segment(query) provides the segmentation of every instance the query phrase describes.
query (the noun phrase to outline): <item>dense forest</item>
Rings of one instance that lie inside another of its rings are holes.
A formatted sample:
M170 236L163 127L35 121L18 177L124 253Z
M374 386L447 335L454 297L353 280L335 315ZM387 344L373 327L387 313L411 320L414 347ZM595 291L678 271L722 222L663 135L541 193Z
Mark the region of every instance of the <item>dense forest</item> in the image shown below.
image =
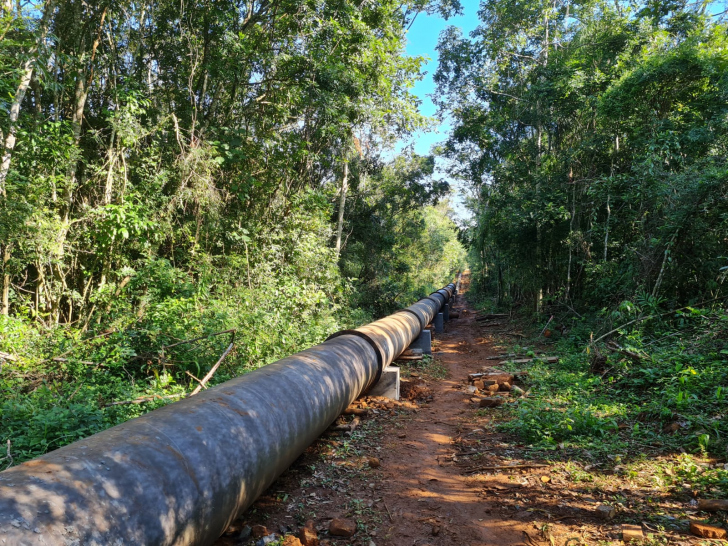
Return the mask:
M724 3L673 1L634 1L486 0L480 3L478 28L468 36L452 26L442 34L439 45L438 100L441 111L453 120L453 129L442 151L454 175L468 182L473 219L466 235L478 294L484 305L517 311L534 324L541 342L554 343L568 357L557 370L545 365L533 370L541 396L522 404L518 422L513 426L527 441L551 449L565 441L602 455L642 451L647 448L725 455L728 433L725 390L728 385L728 282L728 39ZM705 473L702 479L728 493L728 472Z
M456 125L445 149L455 172L473 184L476 226L470 233L484 284L503 302L530 302L537 311L544 302L610 308L628 299L646 306L689 304L716 299L726 292L723 282L728 264L728 117L728 89L726 25L707 2L513 2L492 0L480 4L481 26L467 39L454 27L445 32L439 45L441 60L436 79L440 85L439 106L451 115Z
M435 176L434 158L393 152L395 142L432 123L417 112L417 99L408 91L421 74L422 59L404 55L406 30L419 12L447 15L458 6L424 0L361 2L356 1L136 0L85 2L81 0L7 1L0 8L0 250L2 270L0 308L0 436L15 464L176 399L194 389L232 341L235 347L210 383L219 382L317 343L339 329L367 322L438 288L462 265L465 254L447 200L450 186Z
M447 18L463 12L458 0L264 0L4 1L0 10L0 365L0 437L15 464L189 394L230 345L234 347L210 383L252 370L325 339L332 332L382 316L437 288L468 263L474 275L469 300L516 316L535 343L554 343L564 357L561 369L541 368L538 380L551 399L525 399L515 430L533 445L549 448L580 435L591 439L618 431L617 421L631 415L661 423L652 431L636 423L630 442L660 442L673 448L725 453L727 437L728 337L728 45L726 13L718 2L654 1L482 0L478 8L479 27L467 36L454 25L440 35L434 100L452 129L445 142L423 157L401 143L438 123L420 114L412 86L425 76L424 58L405 55L406 34L419 14ZM451 207L453 179L465 186L470 217L460 226ZM677 422L684 435L680 443L661 434Z

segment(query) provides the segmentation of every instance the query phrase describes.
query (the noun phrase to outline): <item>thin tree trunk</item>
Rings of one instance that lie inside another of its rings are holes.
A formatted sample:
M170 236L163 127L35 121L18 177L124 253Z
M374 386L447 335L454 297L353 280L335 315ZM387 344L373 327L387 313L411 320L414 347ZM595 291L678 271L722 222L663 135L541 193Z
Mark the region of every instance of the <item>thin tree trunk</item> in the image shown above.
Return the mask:
M572 243L573 227L575 216L575 207L576 185L573 179L573 170L570 170L569 176L569 180L572 185L572 201L569 234L569 241L568 245L569 249L569 254L567 274L566 299L567 301L570 297L571 279L573 250Z
M608 192L606 206L607 214L605 230L604 246L603 255L603 260L605 263L607 262L608 254L609 230L610 220L611 215L610 198L610 192Z
M344 161L342 181L340 193L340 198L338 216L336 243L335 247L338 255L340 253L343 228L344 213L348 186L348 161Z
M9 313L9 292L11 279L8 271L10 256L11 258L11 244L9 243L4 245L3 250L3 275L2 298L2 302L0 310L0 314L7 317Z
M47 34L50 16L54 4L53 0L49 0L42 16L38 40L28 53L28 59L23 63L21 78L9 111L8 128L3 145L2 159L0 163L0 197L6 197L6 182L15 145L20 109L26 93L31 83L37 59L36 55Z

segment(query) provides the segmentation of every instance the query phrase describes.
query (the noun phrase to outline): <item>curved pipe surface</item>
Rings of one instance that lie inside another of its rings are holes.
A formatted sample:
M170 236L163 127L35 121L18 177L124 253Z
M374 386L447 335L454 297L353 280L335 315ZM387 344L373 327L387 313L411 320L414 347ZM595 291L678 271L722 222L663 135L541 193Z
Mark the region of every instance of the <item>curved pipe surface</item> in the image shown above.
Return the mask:
M427 298L410 307L411 313L396 313L350 332L342 332L321 344L204 391L197 396L176 402L0 473L0 543L16 546L207 545L215 541L296 458L341 414L420 333L423 319L432 320L436 301Z

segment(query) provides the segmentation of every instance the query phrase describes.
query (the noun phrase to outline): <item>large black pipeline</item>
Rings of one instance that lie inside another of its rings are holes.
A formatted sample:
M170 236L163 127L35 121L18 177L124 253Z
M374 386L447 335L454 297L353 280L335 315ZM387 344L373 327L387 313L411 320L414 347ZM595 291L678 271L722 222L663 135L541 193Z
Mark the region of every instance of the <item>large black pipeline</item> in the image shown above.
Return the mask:
M71 546L210 545L357 397L376 383L383 369L405 350L455 291L452 284L407 309L357 329L341 332L323 343L215 387L196 396L166 406L0 473L0 544L11 546Z

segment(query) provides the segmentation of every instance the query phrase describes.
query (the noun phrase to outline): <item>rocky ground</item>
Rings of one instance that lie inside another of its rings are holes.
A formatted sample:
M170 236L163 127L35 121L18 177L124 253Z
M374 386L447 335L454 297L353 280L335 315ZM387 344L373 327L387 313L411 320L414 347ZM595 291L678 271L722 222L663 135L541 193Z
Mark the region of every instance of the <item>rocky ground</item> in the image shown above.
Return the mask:
M216 546L253 545L400 546L404 545L439 546L620 544L631 537L644 544L718 544L719 540L691 536L680 518L689 516L696 504L689 491L668 491L653 484L649 477L597 472L586 462L561 456L548 459L497 429L497 423L514 418L517 400L528 389L515 376L513 390L489 392L486 384L477 384L477 393L469 375L498 365L497 355L507 350L508 339L497 333L487 333L463 294L455 301L459 314L434 341L433 358L402 364L402 401L396 402L380 398L361 398L337 424L339 429L356 419L354 431L331 431L323 436L219 539ZM483 397L503 399L503 403L489 408Z

